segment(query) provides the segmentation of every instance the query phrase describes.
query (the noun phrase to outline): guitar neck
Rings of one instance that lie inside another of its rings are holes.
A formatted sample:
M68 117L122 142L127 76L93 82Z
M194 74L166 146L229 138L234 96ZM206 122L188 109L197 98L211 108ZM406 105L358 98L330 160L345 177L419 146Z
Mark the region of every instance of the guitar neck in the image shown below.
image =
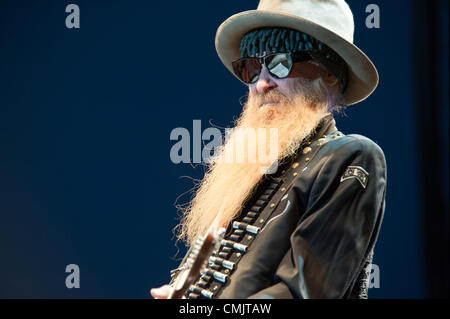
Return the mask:
M182 298L191 285L196 281L202 269L208 262L208 260L215 247L217 242L221 239L224 232L224 228L216 234L210 229L204 238L199 238L193 246L189 250L178 269L178 273L172 278L171 285L173 289L168 299L177 299Z

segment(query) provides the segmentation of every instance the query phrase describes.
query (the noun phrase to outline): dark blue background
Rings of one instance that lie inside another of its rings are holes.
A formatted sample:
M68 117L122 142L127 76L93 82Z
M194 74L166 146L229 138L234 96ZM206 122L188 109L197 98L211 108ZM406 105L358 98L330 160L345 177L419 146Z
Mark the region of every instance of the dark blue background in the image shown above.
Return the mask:
M185 127L192 133L193 119L201 119L203 128L210 127L209 120L219 126L229 126L241 110L239 98L245 95L247 89L225 69L216 55L214 44L215 33L219 24L234 13L256 8L257 1L119 1L74 1L81 9L81 29L67 29L65 8L71 1L1 1L0 10L0 297L25 298L69 298L73 297L148 298L148 289L168 282L170 270L179 265L174 257L177 251L171 230L177 223L176 197L193 187L192 181L179 176L201 177L204 168L170 162L169 151L174 142L168 138L175 127ZM412 53L416 44L410 1L371 1L349 0L355 19L355 43L372 59L380 74L380 86L370 98L346 111L346 116L336 117L338 128L345 133L357 133L367 136L379 144L385 152L388 168L387 202L384 221L376 248L374 261L380 268L381 288L369 290L371 298L421 298L426 296L420 205L418 153L416 124L421 115L415 111L414 89L420 81L420 67L414 64ZM81 272L81 288L68 290L65 285L65 266L72 263L79 264ZM366 5L377 2L381 10L381 29L365 28ZM448 44L444 51L444 63L448 63ZM178 258L182 257L184 249L180 243ZM186 202L190 197L184 195L178 203ZM443 108L448 113L448 104Z

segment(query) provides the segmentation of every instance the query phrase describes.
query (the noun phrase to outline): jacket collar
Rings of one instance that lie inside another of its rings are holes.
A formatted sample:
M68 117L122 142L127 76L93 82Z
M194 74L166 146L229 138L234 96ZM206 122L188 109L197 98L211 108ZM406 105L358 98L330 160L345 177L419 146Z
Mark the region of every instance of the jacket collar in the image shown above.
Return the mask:
M315 130L314 129L315 133L311 134L309 138L303 144L313 143L312 142L333 132L337 131L335 119L331 113L329 113L321 119Z
M302 156L302 149L307 146L311 144L319 139L324 137L332 133L337 131L335 119L331 113L329 113L322 118L319 122L314 131L310 136L303 141L295 153L287 158L281 160L279 167L279 171L283 171L287 167L294 161L298 160L298 156Z

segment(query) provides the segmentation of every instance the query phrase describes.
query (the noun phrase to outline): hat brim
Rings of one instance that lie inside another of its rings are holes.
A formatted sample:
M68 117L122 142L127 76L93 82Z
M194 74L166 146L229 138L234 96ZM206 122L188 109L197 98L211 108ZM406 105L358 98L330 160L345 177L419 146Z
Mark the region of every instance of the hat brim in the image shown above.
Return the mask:
M221 24L217 31L215 41L216 50L220 59L229 71L234 75L232 66L232 62L240 58L240 53L239 48L242 37L248 32L256 28L269 27L284 27L294 29L311 35L331 48L347 63L349 72L349 80L344 95L347 105L355 104L365 99L374 91L378 84L378 73L374 65L368 57L355 45L330 30L304 18L289 14L263 10L250 10L233 15Z

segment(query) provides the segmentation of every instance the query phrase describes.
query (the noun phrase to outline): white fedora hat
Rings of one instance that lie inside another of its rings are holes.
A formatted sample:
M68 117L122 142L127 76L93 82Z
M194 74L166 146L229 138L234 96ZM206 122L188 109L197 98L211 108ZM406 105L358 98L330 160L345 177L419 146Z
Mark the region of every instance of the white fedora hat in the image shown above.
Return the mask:
M248 32L254 29L266 27L282 27L294 29L308 34L325 44L336 52L348 64L348 83L344 95L347 105L352 105L365 99L374 91L378 83L378 73L372 62L353 42L354 26L353 15L347 3L343 0L261 0L256 10L245 11L232 16L222 23L217 30L215 41L216 50L221 61L233 74L232 62L240 58L240 43L243 36Z

